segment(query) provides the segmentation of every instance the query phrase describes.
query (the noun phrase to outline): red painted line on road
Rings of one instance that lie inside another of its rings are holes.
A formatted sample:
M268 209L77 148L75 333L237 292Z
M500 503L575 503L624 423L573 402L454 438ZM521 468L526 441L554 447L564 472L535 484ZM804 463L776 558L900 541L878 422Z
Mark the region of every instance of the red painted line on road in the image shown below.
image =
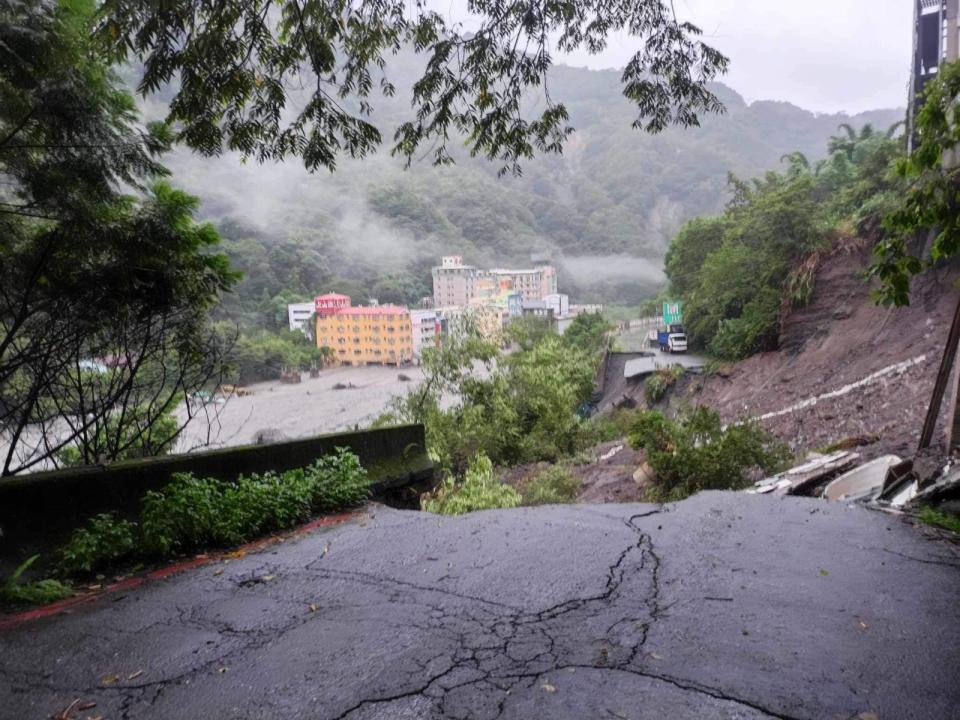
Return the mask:
M185 570L196 568L210 563L219 558L207 555L178 563L154 570L147 573L147 577L154 579L162 579L173 575Z
M108 594L133 589L145 584L149 580L161 580L187 570L196 568L226 559L239 559L246 555L285 541L290 538L306 534L318 528L340 524L359 516L360 512L347 512L338 514L320 517L288 531L274 534L232 549L198 555L194 558L151 570L139 575L108 584L97 590L89 591L46 605L19 612L0 616L0 631L14 628L28 622L64 612Z

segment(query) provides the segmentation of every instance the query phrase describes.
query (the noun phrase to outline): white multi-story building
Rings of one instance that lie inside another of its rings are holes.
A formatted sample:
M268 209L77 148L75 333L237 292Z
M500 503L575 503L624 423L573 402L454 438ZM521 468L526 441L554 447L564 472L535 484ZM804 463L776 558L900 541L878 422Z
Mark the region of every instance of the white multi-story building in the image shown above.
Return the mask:
M543 296L542 300L553 312L553 316L556 318L564 317L570 314L569 296L565 294L554 293Z
M299 331L306 334L308 323L315 311L315 306L313 302L288 304L288 317L289 329L292 331Z
M439 339L438 327L438 314L436 310L410 309L413 353L414 359L420 359L423 348L436 347Z

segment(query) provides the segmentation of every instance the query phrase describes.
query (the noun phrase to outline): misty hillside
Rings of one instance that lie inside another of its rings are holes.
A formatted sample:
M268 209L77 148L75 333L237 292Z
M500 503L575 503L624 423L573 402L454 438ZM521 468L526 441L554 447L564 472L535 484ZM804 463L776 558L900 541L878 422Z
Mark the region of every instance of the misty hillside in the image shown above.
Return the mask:
M342 291L409 301L429 287L428 268L441 253L459 252L477 264L527 262L532 252L568 258L561 278L566 288L587 299L636 301L660 282L663 253L676 229L693 216L718 212L726 201L727 172L748 178L779 167L782 154L799 149L812 160L825 155L827 138L844 122L857 126L868 122L883 130L902 118L902 110L880 110L855 116L817 115L784 102L746 102L723 84L715 87L728 109L724 116L704 118L702 128L672 129L653 137L630 127L634 109L620 94L619 73L560 67L552 71L550 95L567 105L576 132L561 155L525 162L523 177L497 177L498 165L457 153L457 166L437 169L424 160L406 171L388 152L394 126L411 115L405 100L376 98L374 121L384 129L384 148L378 156L362 161L342 160L336 172L307 173L296 158L281 164L241 164L235 155L206 160L181 149L168 160L176 182L202 198L204 216L221 223L234 262L249 273L240 293L263 300L285 290L308 295L333 283ZM402 89L415 79L415 64L402 56L390 67L391 79ZM296 261L297 270L275 265L270 256ZM596 261L597 256L618 256L615 262Z

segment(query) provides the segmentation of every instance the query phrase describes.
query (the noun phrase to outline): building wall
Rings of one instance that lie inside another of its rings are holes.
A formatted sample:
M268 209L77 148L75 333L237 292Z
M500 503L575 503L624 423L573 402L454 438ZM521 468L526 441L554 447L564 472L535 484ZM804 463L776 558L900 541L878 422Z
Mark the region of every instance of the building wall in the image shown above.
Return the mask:
M558 283L557 272L555 268L551 266L545 266L539 269L542 271L541 280L541 298L558 293Z
M569 296L564 294L554 293L545 295L543 298L544 303L551 309L555 317L565 316L570 314Z
M507 303L509 316L513 318L522 316L522 308L523 298L519 293L515 293L508 296Z
M434 307L465 306L476 296L476 284L479 277L484 274L472 266L445 266L433 268Z
M353 307L345 308L334 314L317 316L317 347L328 346L333 348L338 363L357 366L369 364L392 364L397 366L412 360L413 355L410 313L406 308L391 306L375 307Z
M494 269L489 271L491 275L502 282L507 281L515 291L521 294L523 300L539 300L548 295L557 293L558 286L556 270L551 265L538 268L517 270L501 269Z
M960 12L960 0L914 0L913 56L908 98L907 129L908 151L912 151L917 139L914 119L921 105L920 98L927 83L935 77L941 64L956 61L960 52L960 41L958 23ZM955 164L956 158L951 156L944 160L949 165Z
M557 270L551 266L517 270L504 269L482 270L469 265L464 265L460 256L446 256L441 259L441 264L432 269L433 289L433 303L435 308L455 306L465 307L476 299L487 299L514 291L520 294L524 300L536 300L558 292Z
M603 304L581 304L579 305L570 305L570 315L591 314L603 314Z
M463 321L465 310L462 306L450 306L435 308L440 335L439 342L442 343L444 338L457 335L463 329Z
M420 358L424 348L436 347L439 338L437 332L438 316L435 310L411 310L410 314L412 337L412 354L415 359Z
M305 332L307 323L315 311L315 305L312 301L308 303L304 303L288 304L288 322L290 331L298 331Z

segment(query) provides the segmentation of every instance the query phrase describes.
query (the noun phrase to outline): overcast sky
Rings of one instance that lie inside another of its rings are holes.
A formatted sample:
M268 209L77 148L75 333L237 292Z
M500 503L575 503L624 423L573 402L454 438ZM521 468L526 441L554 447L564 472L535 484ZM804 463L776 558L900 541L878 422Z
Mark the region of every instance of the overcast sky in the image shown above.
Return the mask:
M678 14L700 26L707 40L731 59L730 71L723 80L750 101L761 99L785 100L815 112L856 112L872 109L905 106L912 39L912 0L673 0ZM636 49L636 41L623 35L612 38L607 52L595 57L583 52L564 59L554 57L558 62L597 69L622 67ZM455 10L462 0L435 0L434 7Z

